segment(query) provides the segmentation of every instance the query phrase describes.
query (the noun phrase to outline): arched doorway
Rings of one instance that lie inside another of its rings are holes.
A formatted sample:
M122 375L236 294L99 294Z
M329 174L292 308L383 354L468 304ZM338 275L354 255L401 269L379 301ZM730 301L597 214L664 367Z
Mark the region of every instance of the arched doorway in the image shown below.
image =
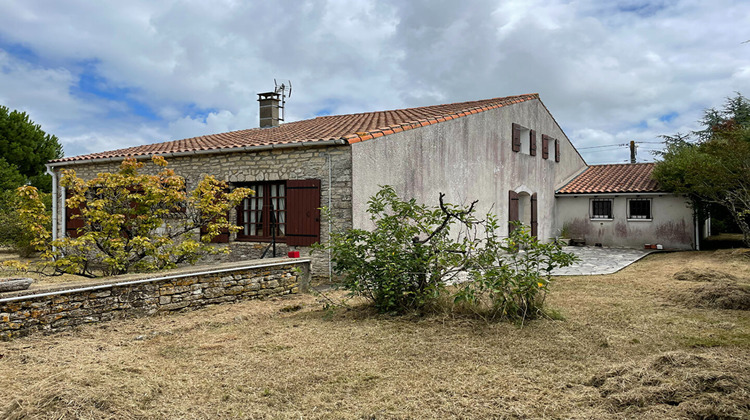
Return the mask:
M531 194L526 191L516 192L512 190L509 193L509 209L508 214L509 218L509 234L513 227L511 221L519 221L525 225L530 227L530 234L535 237L538 235L537 194L535 193Z

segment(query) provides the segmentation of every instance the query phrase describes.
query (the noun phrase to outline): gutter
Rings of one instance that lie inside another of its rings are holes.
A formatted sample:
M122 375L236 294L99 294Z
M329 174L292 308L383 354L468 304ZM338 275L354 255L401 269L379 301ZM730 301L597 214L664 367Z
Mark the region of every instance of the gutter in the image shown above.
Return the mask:
M679 194L675 194L670 192L600 192L602 193L594 192L590 192L586 193L555 193L554 197L569 197L586 196L590 197L595 196L607 197L628 196L659 196L670 195L679 196Z
M91 164L107 162L118 162L130 157L138 159L143 159L152 156L161 156L166 158L202 155L221 154L243 152L258 152L270 150L325 146L341 146L350 144L346 139L333 139L331 140L302 142L271 145L264 145L248 146L191 151L164 153L150 153L134 156L121 156L101 158L76 160L46 163L49 172L53 167L76 165Z

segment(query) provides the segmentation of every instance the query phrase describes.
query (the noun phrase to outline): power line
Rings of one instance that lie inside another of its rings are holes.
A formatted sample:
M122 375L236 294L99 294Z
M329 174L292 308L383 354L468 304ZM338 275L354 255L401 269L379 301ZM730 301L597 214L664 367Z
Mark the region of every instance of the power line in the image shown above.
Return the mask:
M629 145L625 144L615 144L611 145L602 145L596 146L582 147L576 148L579 150L592 149L597 148L616 147L626 147Z

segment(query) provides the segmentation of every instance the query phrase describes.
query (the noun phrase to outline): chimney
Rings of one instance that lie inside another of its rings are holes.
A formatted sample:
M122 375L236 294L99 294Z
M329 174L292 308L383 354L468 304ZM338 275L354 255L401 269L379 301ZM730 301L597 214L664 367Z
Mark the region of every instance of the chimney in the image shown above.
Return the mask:
M275 92L258 93L260 124L260 128L275 127L279 126L279 110L280 94Z
M632 164L636 163L636 146L634 141L630 141L630 163Z

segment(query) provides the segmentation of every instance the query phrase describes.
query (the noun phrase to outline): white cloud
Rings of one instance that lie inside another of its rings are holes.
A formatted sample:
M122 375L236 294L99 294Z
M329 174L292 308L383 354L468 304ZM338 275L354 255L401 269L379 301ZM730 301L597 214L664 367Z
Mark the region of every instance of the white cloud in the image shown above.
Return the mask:
M258 126L256 92L271 90L273 79L293 80L294 94L287 104L287 121L309 118L319 113L350 113L537 92L575 143L581 147L634 140L657 141L659 135L694 129L704 107L721 105L727 95L748 90L750 73L746 27L750 27L750 3L722 0L708 3L695 0L602 2L594 0L506 1L479 0L461 3L446 0L384 1L331 0L322 2L169 1L155 2L140 0L118 3L13 1L0 0L0 103L32 112L32 118L63 139L68 155ZM101 90L110 94L82 95L77 86L81 75L96 76ZM3 51L3 44L30 50L30 57ZM602 160L620 160L620 154L604 154Z

